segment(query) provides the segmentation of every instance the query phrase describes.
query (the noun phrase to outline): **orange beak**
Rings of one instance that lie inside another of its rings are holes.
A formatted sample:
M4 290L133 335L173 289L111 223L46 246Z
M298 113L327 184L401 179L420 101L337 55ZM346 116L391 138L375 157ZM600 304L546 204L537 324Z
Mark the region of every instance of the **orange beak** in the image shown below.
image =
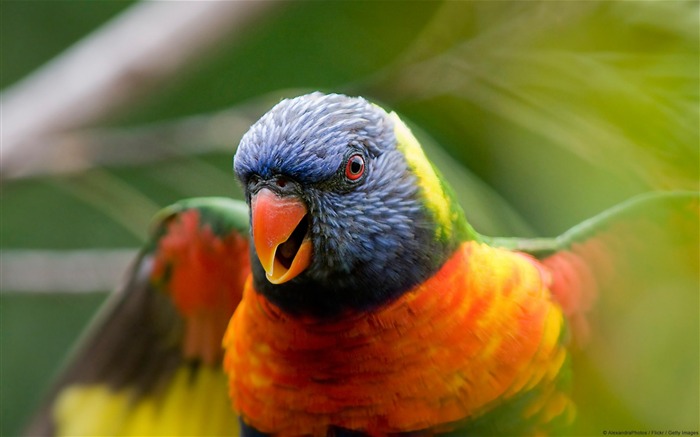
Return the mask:
M281 197L275 194L267 188L263 188L251 199L253 240L258 257L266 273L268 281L274 284L280 284L288 281L297 276L309 266L311 260L312 250L312 243L306 236L308 227L306 206L298 199L293 197Z

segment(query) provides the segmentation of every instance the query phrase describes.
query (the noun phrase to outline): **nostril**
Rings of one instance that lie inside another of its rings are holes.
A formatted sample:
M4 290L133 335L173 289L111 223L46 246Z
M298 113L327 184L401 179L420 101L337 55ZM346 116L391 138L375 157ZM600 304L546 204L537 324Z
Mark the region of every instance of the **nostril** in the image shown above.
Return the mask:
M287 184L287 180L283 178L277 178L276 181L276 185L279 187L284 188Z

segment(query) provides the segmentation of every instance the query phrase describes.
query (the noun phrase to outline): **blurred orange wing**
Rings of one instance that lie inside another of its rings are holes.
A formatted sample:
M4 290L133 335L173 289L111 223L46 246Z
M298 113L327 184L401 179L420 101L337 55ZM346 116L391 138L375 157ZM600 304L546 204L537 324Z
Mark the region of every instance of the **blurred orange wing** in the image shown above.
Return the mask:
M30 435L234 435L238 432L237 417L230 408L225 377L221 368L222 353L221 342L227 323L240 300L244 282L250 271L247 236L248 213L244 204L226 199L204 198L184 201L165 209L157 218L150 243L143 250L128 273L126 284L109 299L75 352L26 431Z

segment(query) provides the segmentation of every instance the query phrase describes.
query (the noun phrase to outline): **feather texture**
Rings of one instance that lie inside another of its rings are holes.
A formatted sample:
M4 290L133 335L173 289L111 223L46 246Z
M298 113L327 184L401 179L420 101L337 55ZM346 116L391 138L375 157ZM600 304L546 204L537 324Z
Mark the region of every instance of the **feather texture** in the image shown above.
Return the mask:
M274 434L325 436L329 428L340 427L378 435L424 430L451 431L466 419L473 419L498 406L536 389L542 393L520 408L527 417L538 416L546 422L560 415L571 415L571 403L557 386L566 361L566 352L562 343L563 317L548 290L549 272L533 258L471 242L463 244L438 273L394 302L376 311L349 315L330 321L291 317L269 302L248 283L243 300L230 325L224 341L226 349L225 368L230 378L230 392L235 406L246 422L260 431Z

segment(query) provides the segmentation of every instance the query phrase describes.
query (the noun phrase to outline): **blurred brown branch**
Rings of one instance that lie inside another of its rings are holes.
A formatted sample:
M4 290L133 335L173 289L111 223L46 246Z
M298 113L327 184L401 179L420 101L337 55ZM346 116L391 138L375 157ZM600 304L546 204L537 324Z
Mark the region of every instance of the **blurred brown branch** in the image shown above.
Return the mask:
M194 115L160 122L124 128L78 128L41 137L27 139L14 154L16 161L1 173L0 181L49 176L76 174L100 167L114 167L146 164L184 156L195 156L217 151L234 152L239 140L255 120L272 105L284 97L303 94L309 90L297 89L284 89L265 94L225 110L212 113Z
M138 165L180 156L197 155L219 150L233 152L233 146L254 120L253 116L247 116L242 111L230 110L212 114L199 115L165 122L130 128L106 128L82 129L59 133L42 138L27 139L12 155L17 160L3 170L2 180L6 180L83 172L96 167L130 165Z
M159 84L172 77L188 63L201 56L226 37L231 37L277 2L232 1L208 2L146 2L138 3L75 45L34 73L2 93L2 148L0 152L0 168L5 178L23 173L25 164L34 162L53 145L53 141L43 141L46 137L70 130L84 127L103 119L158 88ZM139 35L135 45L134 35Z
M0 253L0 268L2 275L0 286L3 292L88 292L112 290L121 278L128 265L134 258L137 253L137 249L88 249L82 250L53 251L49 250L6 250Z

